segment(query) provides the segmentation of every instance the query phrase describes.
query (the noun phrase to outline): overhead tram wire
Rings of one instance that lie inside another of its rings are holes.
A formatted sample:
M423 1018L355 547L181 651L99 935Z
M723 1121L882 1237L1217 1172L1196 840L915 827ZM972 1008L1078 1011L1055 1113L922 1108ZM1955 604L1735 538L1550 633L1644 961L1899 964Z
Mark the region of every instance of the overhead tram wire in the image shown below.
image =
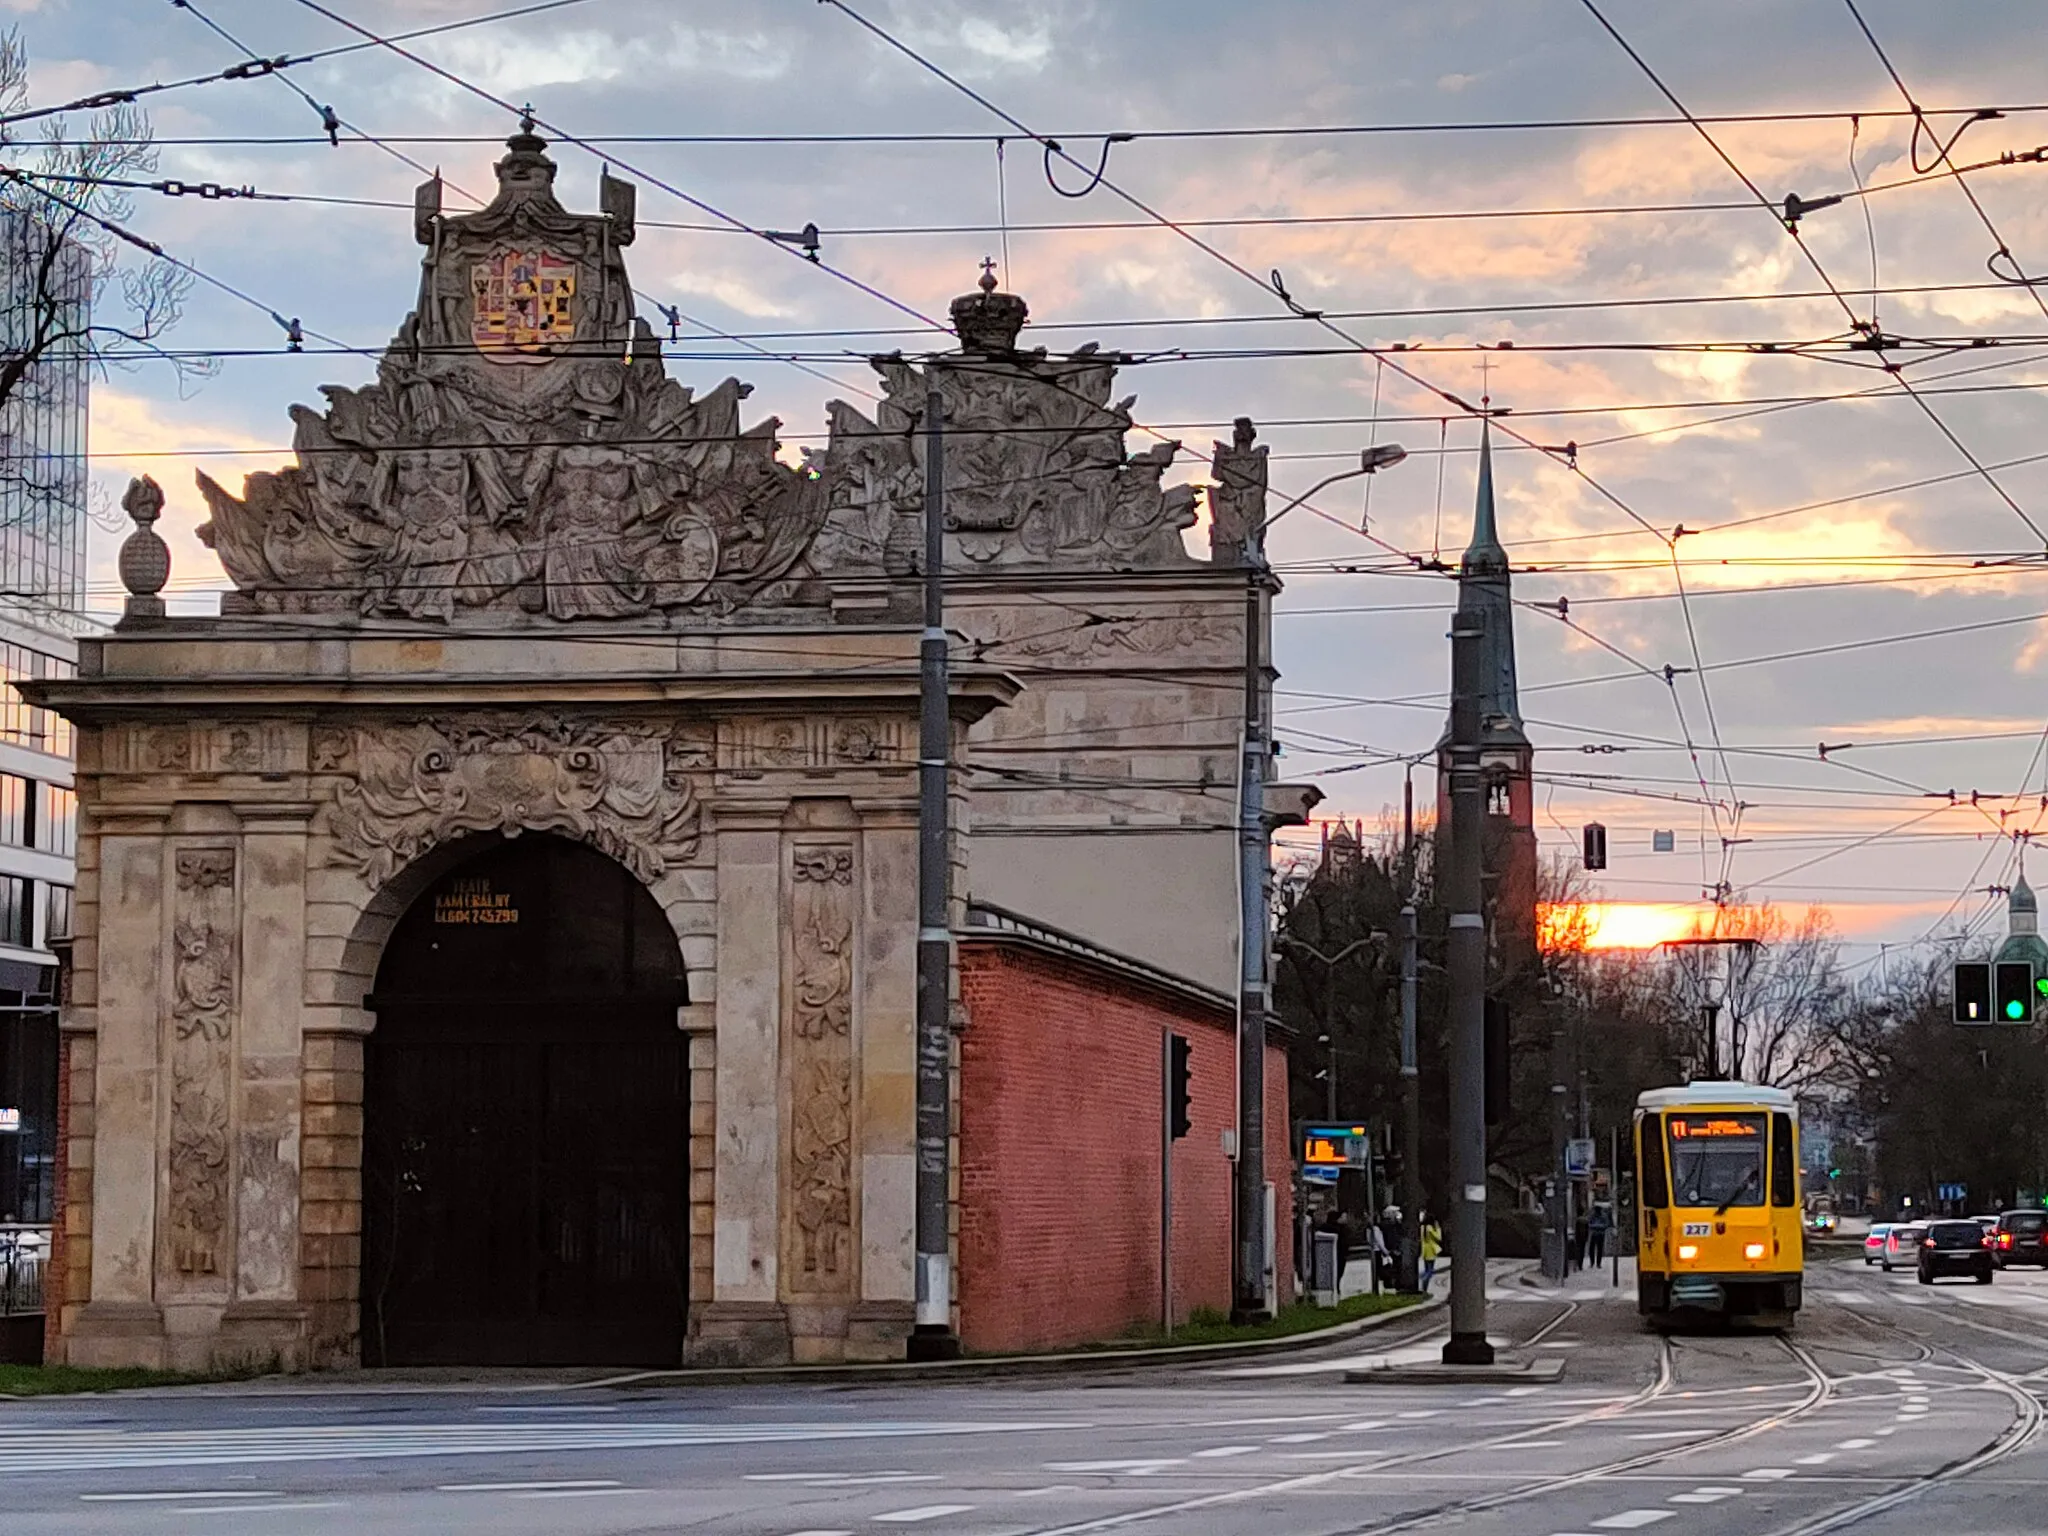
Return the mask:
M540 116L527 113L507 100L346 17L316 0L295 0L299 5L493 106L541 128L558 141L577 146L730 227L751 234L772 249L823 272L835 280L926 326L933 332L950 335L951 328L871 284L830 263L813 258L701 198L617 156L606 153Z
M295 81L278 74L277 79L302 100L322 121L332 146L339 147L341 131L347 131L422 175L431 176L436 173L379 137L337 115L330 104L321 103ZM585 0L548 0L544 3L460 22L416 30L411 36L425 36L587 1ZM185 11L208 30L253 61L261 62L261 56L193 5L190 0L170 0L174 7ZM357 52L369 45L358 43L307 55L300 63ZM462 196L482 207L484 200L451 180L446 183Z
M1080 141L1159 142L1592 130L1690 126L1696 121L1714 125L1870 121L1911 118L1914 114L1903 109L1847 108L1781 112L1708 114L1697 117L1659 116L1482 120L1433 123L1287 124L1127 130L1065 130L1048 136ZM903 132L607 134L589 136L585 142L596 145L776 146L993 144L1009 135L966 131L911 131ZM2048 113L2048 102L1924 108L1924 116L1967 119L1991 115L2009 119ZM200 147L286 147L327 142L322 138L242 135L184 139L167 142ZM398 141L434 145L493 144L501 141L488 135L410 135ZM421 33L394 33L392 41L407 41Z
M259 56L235 43L259 69L243 64L209 74L177 80L102 91L62 104L29 108L0 116L0 128L27 121L137 102L143 97L186 88L281 73L287 69L362 51L371 45L359 42L297 55ZM587 0L541 0L509 10L421 28L395 36L406 41L591 2ZM186 10L225 38L226 34L198 13L189 0L170 0L175 8Z
M1944 142L1938 133L1931 135L1938 150L1937 164L1945 167L1996 244L1993 256L1986 262L1987 269L2011 286L2023 286L2044 316L2048 318L2048 298L2040 292L2039 280L2030 277L2012 254L2009 245L1967 179L1966 172L1982 168L1957 166L1951 155L1955 139ZM1899 72L1854 0L1844 0L1845 5L1905 102L1914 122L1913 139L1909 145L1909 165L1917 172L1920 168L1914 150L1927 120ZM2017 279L2003 279L1996 265L2001 257L2012 267ZM1977 119L1966 119L1956 137Z
M1604 14L1596 0L1581 0L1581 4L1667 101L1692 124L1701 139L1787 233L1813 271L1830 290L1855 331L1865 334L1880 358L1886 337L1862 320L1798 230L1796 220L1785 217L1778 204L1765 194L1722 146L1707 127L1683 103L1648 62ZM1899 365L1887 365L1890 375L1993 491L2048 550L2048 533L2028 514L1965 443L1928 403L1921 399Z

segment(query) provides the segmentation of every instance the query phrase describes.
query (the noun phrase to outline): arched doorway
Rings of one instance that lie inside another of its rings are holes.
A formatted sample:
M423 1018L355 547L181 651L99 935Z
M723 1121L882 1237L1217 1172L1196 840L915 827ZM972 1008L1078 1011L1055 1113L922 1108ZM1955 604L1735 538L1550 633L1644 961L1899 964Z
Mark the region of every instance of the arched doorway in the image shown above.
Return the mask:
M365 1046L363 1357L367 1364L673 1364L680 1361L687 1299L688 1067L675 1009L687 999L678 941L657 903L627 869L582 844L531 834L490 844L437 879L414 901L389 938L369 1003L378 1021Z

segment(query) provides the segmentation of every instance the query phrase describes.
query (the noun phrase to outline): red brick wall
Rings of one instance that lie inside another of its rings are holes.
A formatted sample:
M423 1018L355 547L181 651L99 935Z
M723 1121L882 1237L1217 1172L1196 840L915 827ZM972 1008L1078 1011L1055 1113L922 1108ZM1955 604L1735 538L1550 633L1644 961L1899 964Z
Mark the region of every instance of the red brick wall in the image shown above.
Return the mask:
M1113 1338L1159 1317L1159 1142L1162 1035L1170 1029L1191 1040L1191 1133L1174 1147L1174 1287L1177 1318L1197 1307L1228 1308L1231 1297L1231 1165L1222 1154L1221 1133L1234 1123L1234 1026L1231 1015L1091 964L1005 942L968 940L960 945L961 985L969 1019L961 1041L959 1303L962 1340L970 1350L1001 1352ZM1267 1053L1267 1169L1278 1195L1277 1260L1283 1302L1292 1297L1291 1170L1285 1053L1275 1046Z

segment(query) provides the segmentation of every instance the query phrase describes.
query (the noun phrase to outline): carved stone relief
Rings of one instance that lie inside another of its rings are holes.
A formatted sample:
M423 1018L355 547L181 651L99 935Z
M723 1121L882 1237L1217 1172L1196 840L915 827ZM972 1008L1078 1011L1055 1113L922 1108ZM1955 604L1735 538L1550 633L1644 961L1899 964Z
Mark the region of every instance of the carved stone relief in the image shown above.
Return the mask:
M172 1270L191 1279L221 1274L229 1212L229 1089L232 1079L232 1038L236 1009L236 962L233 849L182 849L175 854L175 896L171 988L171 1106L169 1150L168 1237Z
M656 722L591 724L532 714L407 721L317 731L311 748L315 770L346 775L331 791L318 825L329 836L329 861L355 869L376 886L431 848L454 837L481 832L552 832L584 841L623 863L648 884L697 851L701 811L695 776L709 764L708 744L686 728Z
M854 1283L852 1256L852 1012L856 910L853 848L848 844L797 845L791 852L791 965L788 1000L790 1080L789 1192L795 1231L788 1269L788 1288L796 1294L845 1293Z
M168 725L109 727L103 731L101 748L105 768L110 772L146 775L169 773L227 774L275 774L289 771L288 728L271 722L231 722L218 725Z
M1116 361L1088 346L1061 358L1013 346L1027 308L1016 296L985 291L953 305L963 354L921 367L897 359L878 363L886 393L873 421L837 400L828 407L829 442L797 468L779 459L776 420L741 426L748 386L729 378L701 398L666 374L660 342L635 308L623 254L634 226L631 185L603 178L600 214L569 213L554 193L555 167L539 137L522 130L499 163L497 197L473 214L444 210L439 177L419 189L415 234L427 248L418 298L364 387L327 386L325 409L294 405L296 465L248 476L239 496L199 474L210 517L198 530L236 584L222 612L329 613L453 623L480 614L566 620L726 614L741 607L827 607L830 580L907 572L918 560L923 480L920 421L930 389L940 392L948 421L947 518L951 554L974 565L1122 569L1191 566L1179 533L1195 521L1193 489L1161 484L1178 444L1126 451L1133 398L1113 399Z
M1093 659L1137 656L1186 661L1202 665L1242 665L1241 626L1220 617L1170 613L1093 615L1083 624L1030 609L1000 610L991 623L973 625L993 631L978 638L986 648L986 659L995 664L1037 662L1084 663Z
M794 719L743 718L725 723L720 732L718 759L720 770L745 775L773 769L813 769L907 762L905 721L893 718L839 717L814 717Z

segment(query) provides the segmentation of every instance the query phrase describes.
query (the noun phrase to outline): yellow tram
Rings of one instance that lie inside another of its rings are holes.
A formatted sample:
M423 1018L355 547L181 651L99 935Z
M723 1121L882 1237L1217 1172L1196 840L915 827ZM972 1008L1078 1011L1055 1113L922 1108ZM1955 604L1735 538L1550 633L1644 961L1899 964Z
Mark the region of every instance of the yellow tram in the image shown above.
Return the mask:
M1803 1242L1796 1101L1784 1090L1735 1082L1697 1082L1687 1086L1654 1090L1640 1095L1634 1121L1638 1230L1638 1307L1653 1326L1666 1327L1690 1317L1745 1318L1768 1326L1789 1327L1802 1302Z

